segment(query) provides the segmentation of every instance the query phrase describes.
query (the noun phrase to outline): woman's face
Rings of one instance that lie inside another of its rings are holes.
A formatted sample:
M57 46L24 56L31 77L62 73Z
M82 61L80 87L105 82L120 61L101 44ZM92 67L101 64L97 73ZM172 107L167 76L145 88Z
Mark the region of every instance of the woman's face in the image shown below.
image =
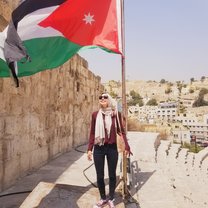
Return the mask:
M99 96L99 102L102 108L107 108L108 106L108 95L106 94L101 94L103 95Z

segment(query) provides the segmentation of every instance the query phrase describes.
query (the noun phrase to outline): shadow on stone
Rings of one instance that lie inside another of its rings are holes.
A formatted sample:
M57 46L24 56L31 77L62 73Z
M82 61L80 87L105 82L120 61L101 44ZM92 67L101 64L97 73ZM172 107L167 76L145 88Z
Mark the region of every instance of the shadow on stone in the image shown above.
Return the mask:
M138 161L133 161L132 164L132 176L131 193L132 195L136 194L141 188L155 172L155 170L151 172L141 172L141 170L138 166Z
M92 185L85 187L77 186L61 184L54 184L50 183L40 182L36 188L33 191L26 199L20 207L21 208L29 208L27 207L34 208L70 208L68 207L75 208L91 208L99 199L98 189L91 186ZM122 197L120 196L118 192L117 191L115 198L116 198L115 203L116 207L118 207L123 208L124 206Z

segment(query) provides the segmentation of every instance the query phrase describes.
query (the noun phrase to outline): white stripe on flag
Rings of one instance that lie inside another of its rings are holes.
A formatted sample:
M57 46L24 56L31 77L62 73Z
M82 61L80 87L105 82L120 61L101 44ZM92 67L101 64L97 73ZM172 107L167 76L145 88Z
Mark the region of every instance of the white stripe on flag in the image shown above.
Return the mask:
M36 38L49 37L60 36L64 36L60 32L54 29L49 27L47 28L40 27L38 24L40 22L51 14L58 6L52 6L54 7L49 7L41 9L38 10L25 16L18 24L18 33L22 41L31 39Z
M18 77L18 66L16 61L14 62L15 66L15 72Z
M4 44L6 37L5 39L5 34L2 32L0 32L0 59L1 59L5 61L4 52L3 53Z

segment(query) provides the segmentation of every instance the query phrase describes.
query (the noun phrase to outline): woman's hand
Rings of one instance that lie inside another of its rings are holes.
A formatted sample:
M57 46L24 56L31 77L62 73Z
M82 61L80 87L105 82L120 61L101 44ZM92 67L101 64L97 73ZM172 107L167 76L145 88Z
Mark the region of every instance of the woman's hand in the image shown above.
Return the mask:
M129 156L134 154L130 151L130 150L125 150L124 154L125 154L126 157L131 157Z
M89 161L92 161L92 151L89 150L87 153L87 157Z

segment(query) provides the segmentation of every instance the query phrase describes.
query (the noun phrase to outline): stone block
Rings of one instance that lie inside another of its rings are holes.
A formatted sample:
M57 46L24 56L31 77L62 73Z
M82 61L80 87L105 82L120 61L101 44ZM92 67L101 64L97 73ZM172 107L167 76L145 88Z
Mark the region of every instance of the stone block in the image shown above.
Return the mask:
M7 161L11 159L13 156L14 149L15 145L14 146L14 141L13 139L8 137L6 138L4 137L1 144L2 150L2 159L3 161Z
M20 177L20 161L19 157L13 157L12 159L5 161L4 162L4 170L3 174L4 173L2 178L3 178L2 182L5 190L7 188L16 182L16 179Z
M2 178L4 173L3 170L4 172L3 163L0 159L0 180L1 178L0 185L0 193L3 189L2 182Z
M35 149L31 152L30 159L30 168L35 168L35 169L40 167L40 166L44 164L48 161L49 157L48 146L43 146L40 148Z
M189 149L182 148L179 153L178 156L178 162L181 164L185 164L187 158L188 150Z
M0 141L3 136L5 129L5 123L3 117L4 116L1 116L0 123Z
M30 152L25 152L21 154L20 159L20 174L21 178L22 176L26 176L24 175L26 174L29 169L30 171L31 166L30 165L30 156L29 158Z
M160 144L157 149L157 161L160 162L164 162L167 158L167 152L170 146L170 141L166 141L162 140L161 139Z
M4 118L5 122L4 126L5 126L4 130L4 134L9 135L18 135L20 133L21 129L20 125L17 125L17 124L19 120L20 119L15 116L9 116Z
M53 142L51 141L48 145L48 150L50 157L53 157L59 154L60 154L59 147L59 143L54 141Z
M3 160L2 146L2 140L0 140L0 162L4 161Z
M196 154L195 153L194 166L195 168L199 168L200 167L203 160L207 157L208 157L208 147L205 148Z
M175 159L178 157L178 153L179 153L181 145L179 144L173 144L173 142L170 146L169 150L168 151L168 157L170 160Z

